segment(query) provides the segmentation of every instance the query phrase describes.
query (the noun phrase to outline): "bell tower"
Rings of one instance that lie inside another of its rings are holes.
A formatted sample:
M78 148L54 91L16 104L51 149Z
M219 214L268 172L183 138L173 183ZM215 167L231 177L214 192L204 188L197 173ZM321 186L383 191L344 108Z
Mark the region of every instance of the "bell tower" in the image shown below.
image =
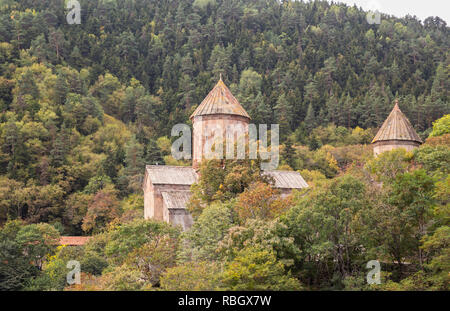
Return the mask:
M193 124L193 167L197 169L203 159L208 158L208 150L218 138L218 133L222 137L222 141L226 140L231 130L236 142L237 138L248 133L248 126L251 119L248 114L231 92L220 77L219 81L190 117Z
M418 135L409 121L400 109L397 100L391 113L383 124L372 142L375 156L377 156L383 152L399 148L403 148L410 151L418 147L423 143L421 139Z

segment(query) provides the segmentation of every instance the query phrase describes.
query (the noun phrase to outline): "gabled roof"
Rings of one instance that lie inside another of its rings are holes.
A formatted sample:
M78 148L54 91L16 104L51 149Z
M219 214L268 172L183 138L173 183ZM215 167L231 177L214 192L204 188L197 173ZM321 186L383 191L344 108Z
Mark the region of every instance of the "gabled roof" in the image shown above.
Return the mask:
M147 165L146 168L147 173L152 184L157 185L157 184L174 185L190 185L194 184L197 180L197 175L195 171L192 167L168 166L151 165Z
M198 177L195 169L189 167L148 165L146 168L151 183L155 185L191 185L197 182ZM274 188L285 189L300 189L308 187L308 185L303 178L300 173L293 171L282 171L275 170L271 171L264 171L263 174L270 176L275 180ZM182 206L181 202L188 200L187 195L188 191L166 191L167 206L174 206L173 208L180 208L175 206Z
M186 209L186 206L191 196L191 192L189 191L163 191L165 192L161 192L163 198L164 204L168 209Z
M381 141L397 140L406 141L412 141L420 143L424 143L423 142L416 132L411 124L404 114L401 111L398 105L398 101L397 100L395 106L390 114L386 120L383 124L375 137L371 143L375 143Z
M208 115L221 114L236 115L245 117L251 119L248 114L231 92L222 80L221 77L219 81L190 117L191 119L197 116L203 116Z
M274 187L280 189L300 189L304 188L309 187L305 180L303 178L300 173L293 171L283 171L275 170L273 171L265 171L264 174L272 177L275 181Z
M87 243L91 237L70 236L69 236L61 236L60 239L59 243L60 245L75 246L81 246Z

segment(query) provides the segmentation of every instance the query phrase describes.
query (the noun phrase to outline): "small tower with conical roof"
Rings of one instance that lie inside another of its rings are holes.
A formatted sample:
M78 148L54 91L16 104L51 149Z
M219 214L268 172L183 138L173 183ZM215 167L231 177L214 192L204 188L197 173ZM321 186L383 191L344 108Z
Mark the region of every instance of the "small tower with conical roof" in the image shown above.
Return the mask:
M423 143L421 139L418 135L409 121L400 109L397 100L391 113L383 124L372 142L375 156L377 156L383 152L399 148L403 148L410 151L418 147Z
M201 162L205 157L205 148L214 144L211 140L217 139L214 130L223 130L223 142L226 139L225 134L228 129L233 129L236 138L248 132L248 126L251 119L248 114L231 92L220 77L219 81L190 117L193 124L193 167L197 169Z

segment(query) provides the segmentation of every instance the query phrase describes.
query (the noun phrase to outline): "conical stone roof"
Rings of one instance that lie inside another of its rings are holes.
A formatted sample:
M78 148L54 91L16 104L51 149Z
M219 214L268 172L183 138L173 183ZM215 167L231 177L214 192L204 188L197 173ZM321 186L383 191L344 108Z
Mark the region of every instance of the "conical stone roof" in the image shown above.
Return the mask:
M190 117L191 119L197 116L213 115L218 114L222 114L242 116L251 119L248 114L231 92L222 80L221 77L219 81Z
M411 124L404 114L401 111L398 105L398 101L397 100L394 108L382 126L373 140L372 143L383 141L399 140L402 141L413 141L422 144L423 142L416 132Z

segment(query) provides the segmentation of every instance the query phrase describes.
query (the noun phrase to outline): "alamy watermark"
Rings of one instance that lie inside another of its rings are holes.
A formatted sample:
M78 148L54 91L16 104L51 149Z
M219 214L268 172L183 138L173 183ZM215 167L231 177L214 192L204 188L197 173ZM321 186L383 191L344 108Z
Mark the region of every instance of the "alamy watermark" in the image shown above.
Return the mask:
M261 170L276 170L279 164L279 124L272 124L269 131L267 124L260 124L258 127L254 124L235 124L224 127L217 124L205 124L194 125L194 137L192 137L191 128L185 124L177 124L172 129L171 133L172 137L180 137L173 142L171 150L172 157L178 160L192 160L200 162L203 159L211 160L212 159L243 160L247 159L252 160L261 159ZM270 145L268 145L268 138L270 132ZM193 151L191 146L194 140ZM248 145L248 153L245 151Z
M81 6L78 0L68 0L66 6L66 7L69 11L67 15L66 16L66 20L69 25L80 24L81 24Z
M75 260L72 260L68 262L66 266L69 269L73 269L68 272L66 276L66 280L69 285L80 285L81 283L81 267L80 262Z
M377 260L372 260L367 263L366 267L367 269L371 269L367 274L366 278L368 285L377 284L377 285L381 284L381 266L379 261Z
M369 24L374 25L372 24L377 24L377 25L381 24L381 12L380 14L381 7L377 0L372 0L368 3L369 11L366 16L366 20Z

